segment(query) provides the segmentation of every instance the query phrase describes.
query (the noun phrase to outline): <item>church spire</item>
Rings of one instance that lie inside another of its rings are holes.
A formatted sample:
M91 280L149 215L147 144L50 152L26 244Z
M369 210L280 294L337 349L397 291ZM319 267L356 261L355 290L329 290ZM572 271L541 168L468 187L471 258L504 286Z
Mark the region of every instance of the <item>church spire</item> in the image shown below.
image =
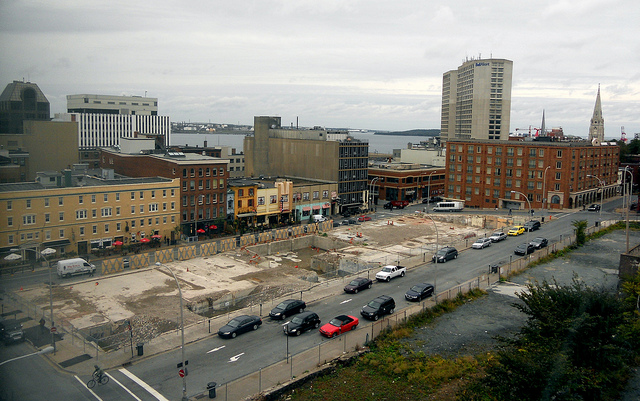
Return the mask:
M590 125L589 132L589 140L593 142L594 139L600 142L604 142L604 120L602 114L601 100L600 93L600 85L599 83L597 94L596 101L593 114Z

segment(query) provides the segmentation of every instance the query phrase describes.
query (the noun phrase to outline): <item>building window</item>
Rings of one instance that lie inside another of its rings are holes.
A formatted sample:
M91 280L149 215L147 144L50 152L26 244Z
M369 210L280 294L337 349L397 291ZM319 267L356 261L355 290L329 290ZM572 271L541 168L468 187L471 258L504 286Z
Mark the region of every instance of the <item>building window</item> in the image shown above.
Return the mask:
M154 199L155 199L155 190L152 190L151 193L151 198Z
M60 229L59 232L59 238L64 238L65 236L65 231L64 229Z
M131 192L130 196L131 194L131 200L135 200L135 192Z
M93 225L92 228L92 234L96 235L97 233L97 225Z
M561 161L557 161L556 163L556 167L557 169L561 169L562 167L562 163Z
M78 203L81 204L83 204L83 195L79 195L78 199Z
M59 197L58 200L58 202L59 206L63 206L63 197Z
M121 223L116 223L116 231L119 232L121 231Z
M144 205L139 205L140 214L143 214L144 212Z
M80 228L79 226L79 232L80 236L84 236L85 234L85 227L81 226Z
M112 215L112 208L110 207L106 207L101 209L101 213L102 217L111 217Z
M140 200L144 199L144 193L145 192L141 191L140 190L139 195Z
M557 172L555 178L556 180L560 180L561 178L561 172Z
M159 207L158 203L152 203L148 205L149 212L157 212L159 210L158 205Z
M62 221L60 222L64 221L64 212L59 212L59 221Z
M45 213L44 215L45 221L45 223L49 223L50 221L50 215L49 213Z
M260 206L265 205L265 197L261 196L260 197L259 195L257 204Z
M87 210L83 210L85 209L81 210L77 210L76 213L76 219L78 220L82 219L86 219L87 217Z
M175 202L171 202L171 210L175 210Z
M318 200L319 198L319 191L314 191L313 194L313 198L314 200Z
M92 209L92 218L96 218L97 216L97 209Z
M557 150L557 157L560 158L562 157L562 150Z
M96 195L92 195L91 197L91 201L92 203L96 203Z
M131 214L135 214L135 205L132 205L131 208Z
M109 224L105 224L104 227L104 232L107 233L109 232Z
M44 205L45 207L49 207L49 198L44 198Z
M103 196L103 200L104 202L108 202L108 194L105 193Z
M270 195L270 204L276 204L277 202L277 195Z
M116 193L115 196L116 201L120 201L120 193Z
M7 220L7 225L10 227L14 226L13 225L13 217L8 217Z
M120 216L121 213L120 208L121 207L116 207L116 215L119 216Z

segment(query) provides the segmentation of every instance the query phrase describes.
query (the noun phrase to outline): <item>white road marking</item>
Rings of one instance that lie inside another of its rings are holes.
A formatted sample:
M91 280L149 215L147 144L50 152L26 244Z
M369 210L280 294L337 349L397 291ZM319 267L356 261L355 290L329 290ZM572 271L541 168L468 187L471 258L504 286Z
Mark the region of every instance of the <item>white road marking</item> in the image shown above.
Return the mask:
M352 299L347 299L349 300L345 300L340 303L341 304L347 303L352 301Z
M142 387L144 389L157 399L161 401L170 401L163 396L158 392L146 383L130 372L126 368L122 368L118 370Z
M119 385L132 396L135 400L139 401L143 401L141 399L137 397L134 393L122 384L116 379L111 375L109 373L105 372L106 375L113 381Z
M206 352L209 353L215 352L222 349L226 347L226 346L223 345L223 346L218 347L213 349L209 351Z
M229 362L236 362L240 357L240 356L244 355L244 353L240 353L242 354L239 354L230 358Z
M92 394L97 400L103 401L93 390L89 389L86 385L86 383L82 382L82 380L76 375L73 376Z

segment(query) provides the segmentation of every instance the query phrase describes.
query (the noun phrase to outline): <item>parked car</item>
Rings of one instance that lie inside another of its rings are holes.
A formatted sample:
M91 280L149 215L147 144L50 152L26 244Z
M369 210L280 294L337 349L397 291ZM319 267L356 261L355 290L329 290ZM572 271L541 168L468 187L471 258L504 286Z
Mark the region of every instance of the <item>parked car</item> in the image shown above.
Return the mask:
M399 277L404 277L406 271L406 267L402 266L390 265L385 265L380 272L376 273L376 279L379 281L385 281L389 282L392 278Z
M366 305L362 307L360 314L364 317L371 320L378 320L382 316L386 314L393 314L396 306L395 301L392 297L386 295L382 295L377 297L372 300Z
M598 204L592 204L586 209L589 211L594 211L596 212L600 211L600 205Z
M354 279L348 284L344 287L344 291L348 293L352 293L357 294L360 290L370 289L372 286L372 280L365 278L359 277Z
M357 220L354 218L349 218L348 221L350 225L354 225L359 224Z
M442 202L443 200L443 198L439 196L434 196L429 199L429 203L433 203Z
M389 209L392 210L393 208L393 206L391 202L388 202L383 205L384 210L385 209Z
M432 257L432 261L436 263L443 263L449 260L453 259L457 259L458 255L457 249L453 247L446 246L437 251L437 253Z
M283 330L286 335L294 335L299 336L305 331L309 330L313 328L319 328L321 320L318 315L314 312L309 311L307 312L301 313L293 317L290 322L283 326Z
M545 238L541 237L537 237L530 241L530 244L534 246L536 249L540 249L546 247L548 244L548 240Z
M498 242L506 239L507 238L507 234L501 231L496 231L498 232L494 232L489 238L492 242Z
M9 344L13 343L25 341L25 335L23 330L23 326L18 320L12 319L9 319L0 321L0 337L5 344Z
M358 217L357 221L362 222L369 221L373 219L371 217L366 215L361 215L363 216Z
M473 250L474 249L482 249L488 247L492 244L492 240L489 238L478 238L472 245Z
M515 226L508 230L508 236L517 236L524 233L525 232L525 228L522 226Z
M423 199L422 199L421 203L424 204L428 204L429 202L429 198L425 198Z
M319 330L320 334L321 334L329 338L333 337L348 331L355 330L359 323L359 319L356 317L348 315L339 315L334 318L328 323L322 326Z
M343 225L348 225L350 224L350 220L349 219L346 219L342 220L340 224Z
M409 301L420 301L425 298L431 297L434 291L434 285L427 283L420 283L422 284L417 284L411 287L405 294L405 299Z
M532 220L526 222L523 227L524 227L527 232L529 232L537 230L541 228L541 224L540 221L536 220Z
M273 319L278 319L282 320L291 315L298 313L302 313L306 307L306 303L304 301L296 299L288 299L278 304L278 305L270 311L269 316Z
M218 335L223 338L234 338L238 335L251 330L257 330L261 326L262 322L261 318L259 316L247 315L242 315L232 319L225 325L221 327L218 331Z
M515 248L514 253L517 255L527 255L535 251L535 246L530 243L522 243Z

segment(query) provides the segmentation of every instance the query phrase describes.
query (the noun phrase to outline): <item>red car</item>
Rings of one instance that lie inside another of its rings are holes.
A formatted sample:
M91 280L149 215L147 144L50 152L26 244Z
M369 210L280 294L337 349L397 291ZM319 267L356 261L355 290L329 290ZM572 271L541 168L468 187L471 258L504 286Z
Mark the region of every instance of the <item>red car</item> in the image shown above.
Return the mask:
M371 219L371 217L369 216L363 215L357 218L359 219L356 219L360 222L370 221Z
M329 338L331 338L338 335L351 330L355 330L359 323L359 319L353 316L347 315L340 315L330 320L330 322L322 326L319 330L321 334Z

